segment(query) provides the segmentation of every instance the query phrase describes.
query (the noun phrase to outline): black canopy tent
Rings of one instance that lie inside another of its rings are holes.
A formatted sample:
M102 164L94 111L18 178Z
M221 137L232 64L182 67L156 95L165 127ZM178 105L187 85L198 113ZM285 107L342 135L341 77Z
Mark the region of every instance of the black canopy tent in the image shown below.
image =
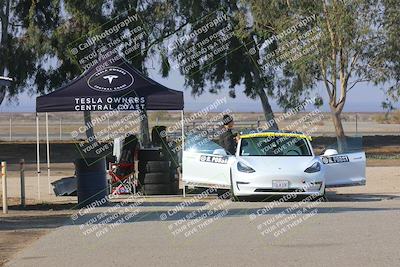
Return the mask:
M123 111L144 109L151 110L183 110L184 105L183 100L183 92L170 89L146 77L124 60L120 59L113 64L106 67L102 67L102 63L97 64L82 75L68 84L55 91L45 95L37 97L36 102L36 112L85 111L83 110L98 111L105 111L117 109Z
M122 58L120 58L111 64L105 60L98 63L85 72L80 76L59 89L45 95L36 98L36 113L46 112L46 139L47 157L48 183L50 178L50 162L48 128L48 112L97 111L110 111L114 110L125 111L150 110L181 110L182 136L182 145L184 136L183 117L183 111L184 105L183 92L168 88L146 77ZM37 159L38 187L39 189L40 175L39 132L39 119L36 114L37 142ZM38 194L40 198L40 190Z

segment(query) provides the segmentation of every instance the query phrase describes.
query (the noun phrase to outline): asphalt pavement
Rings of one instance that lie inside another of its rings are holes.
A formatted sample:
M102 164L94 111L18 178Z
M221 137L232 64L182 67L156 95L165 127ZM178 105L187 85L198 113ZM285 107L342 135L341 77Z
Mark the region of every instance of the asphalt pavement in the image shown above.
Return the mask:
M279 204L278 199L273 199L268 202L234 202L196 195L185 198L143 199L139 197L115 202L110 206L79 210L67 220L63 226L46 235L16 255L6 266L152 266L400 266L400 196L391 194L369 195L356 194L338 195L330 193L327 201L303 199Z

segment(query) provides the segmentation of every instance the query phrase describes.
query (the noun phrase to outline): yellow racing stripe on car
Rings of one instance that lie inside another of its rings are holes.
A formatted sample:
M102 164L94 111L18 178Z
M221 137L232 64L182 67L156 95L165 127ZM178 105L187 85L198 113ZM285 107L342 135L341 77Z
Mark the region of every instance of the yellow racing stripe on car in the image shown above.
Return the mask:
M298 138L307 139L310 141L312 141L312 137L307 135L294 133L289 133L271 132L265 132L263 133L255 133L240 135L240 138L247 138L262 137L266 137L270 136L277 137L293 137Z

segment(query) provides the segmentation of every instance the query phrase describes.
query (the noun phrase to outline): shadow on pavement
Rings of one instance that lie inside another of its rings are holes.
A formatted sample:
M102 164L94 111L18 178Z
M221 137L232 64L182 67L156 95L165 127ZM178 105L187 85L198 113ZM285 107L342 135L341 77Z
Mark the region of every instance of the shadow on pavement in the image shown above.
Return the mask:
M70 216L69 214L56 214L54 215L32 215L34 216L19 215L3 217L0 217L0 231L15 230L40 229L50 229L59 227L66 224L69 224Z
M387 200L400 199L399 195L378 194L345 194L327 193L326 196L328 202L350 202L348 201L355 202L361 202L378 201Z
M162 210L160 211L143 211L136 213L131 217L129 212L120 214L116 213L107 213L106 217L103 213L92 213L80 216L75 220L68 221L70 225L82 225L87 223L91 225L100 224L104 224L104 220L107 218L114 218L105 224L112 224L117 222L119 219L124 219L117 224L162 221L176 221L188 218L193 214L193 210L173 212L168 215L168 210ZM333 214L349 212L368 212L391 211L400 211L400 208L382 208L348 207L320 207L316 206L317 212L319 214ZM233 208L227 209L227 213L222 217L243 217L258 214L262 208ZM295 214L299 209L295 209L288 212L286 207L282 208L274 208L259 216L277 215L283 212L288 215ZM191 219L201 218L204 214L206 219L213 216L205 216L208 214L215 214L217 213L214 209L200 210L194 217L192 215Z
M134 208L126 209L127 205L131 205L135 202L127 202L127 204L119 206L123 201L110 203L108 206L79 215L80 210L75 209L76 203L60 204L46 204L28 205L25 207L15 206L11 206L9 210L16 210L18 213L0 217L0 231L12 230L35 229L50 229L65 225L80 225L90 222L92 224L112 224L122 218L122 223L128 223L164 221L177 221L185 218L194 219L201 217L202 214L215 213L213 207L207 207L208 202L203 201L193 202L187 205L181 205L182 201L159 201L138 203ZM222 208L221 210L227 209L227 213L223 217L240 217L249 216L252 214L259 214L261 210L280 197L275 196L261 199L251 199L254 201L264 201L259 207L245 207L247 202L233 203L228 200L221 200L221 203L226 203L226 207ZM328 193L326 202L357 202L380 201L386 199L400 199L400 196L388 195L342 194ZM333 214L349 212L399 211L400 208L368 207L328 207L315 205L318 214ZM289 215L296 213L297 209L293 209L288 212L287 209L296 205L305 197L293 199L289 206L281 207L274 207L260 216L276 215L284 212ZM158 207L158 211L142 210L149 207ZM105 218L112 217L116 217L108 222L104 222ZM37 213L27 213L24 211L37 211ZM58 211L58 214L51 214L52 211ZM196 215L191 217L194 210ZM65 214L59 213L65 210ZM42 211L46 211L45 215ZM100 218L95 220L92 218ZM22 214L17 214L21 211Z

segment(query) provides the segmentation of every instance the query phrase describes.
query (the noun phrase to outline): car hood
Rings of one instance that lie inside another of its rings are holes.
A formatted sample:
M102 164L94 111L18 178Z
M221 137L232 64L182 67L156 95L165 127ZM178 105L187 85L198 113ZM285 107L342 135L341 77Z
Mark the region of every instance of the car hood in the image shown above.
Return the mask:
M265 157L259 156L247 156L245 157L239 157L238 160L248 165L258 172L279 173L286 172L290 173L303 172L307 167L311 166L313 162L317 161L317 158L312 156L305 156L301 157L291 156L277 156L279 157L269 156Z

